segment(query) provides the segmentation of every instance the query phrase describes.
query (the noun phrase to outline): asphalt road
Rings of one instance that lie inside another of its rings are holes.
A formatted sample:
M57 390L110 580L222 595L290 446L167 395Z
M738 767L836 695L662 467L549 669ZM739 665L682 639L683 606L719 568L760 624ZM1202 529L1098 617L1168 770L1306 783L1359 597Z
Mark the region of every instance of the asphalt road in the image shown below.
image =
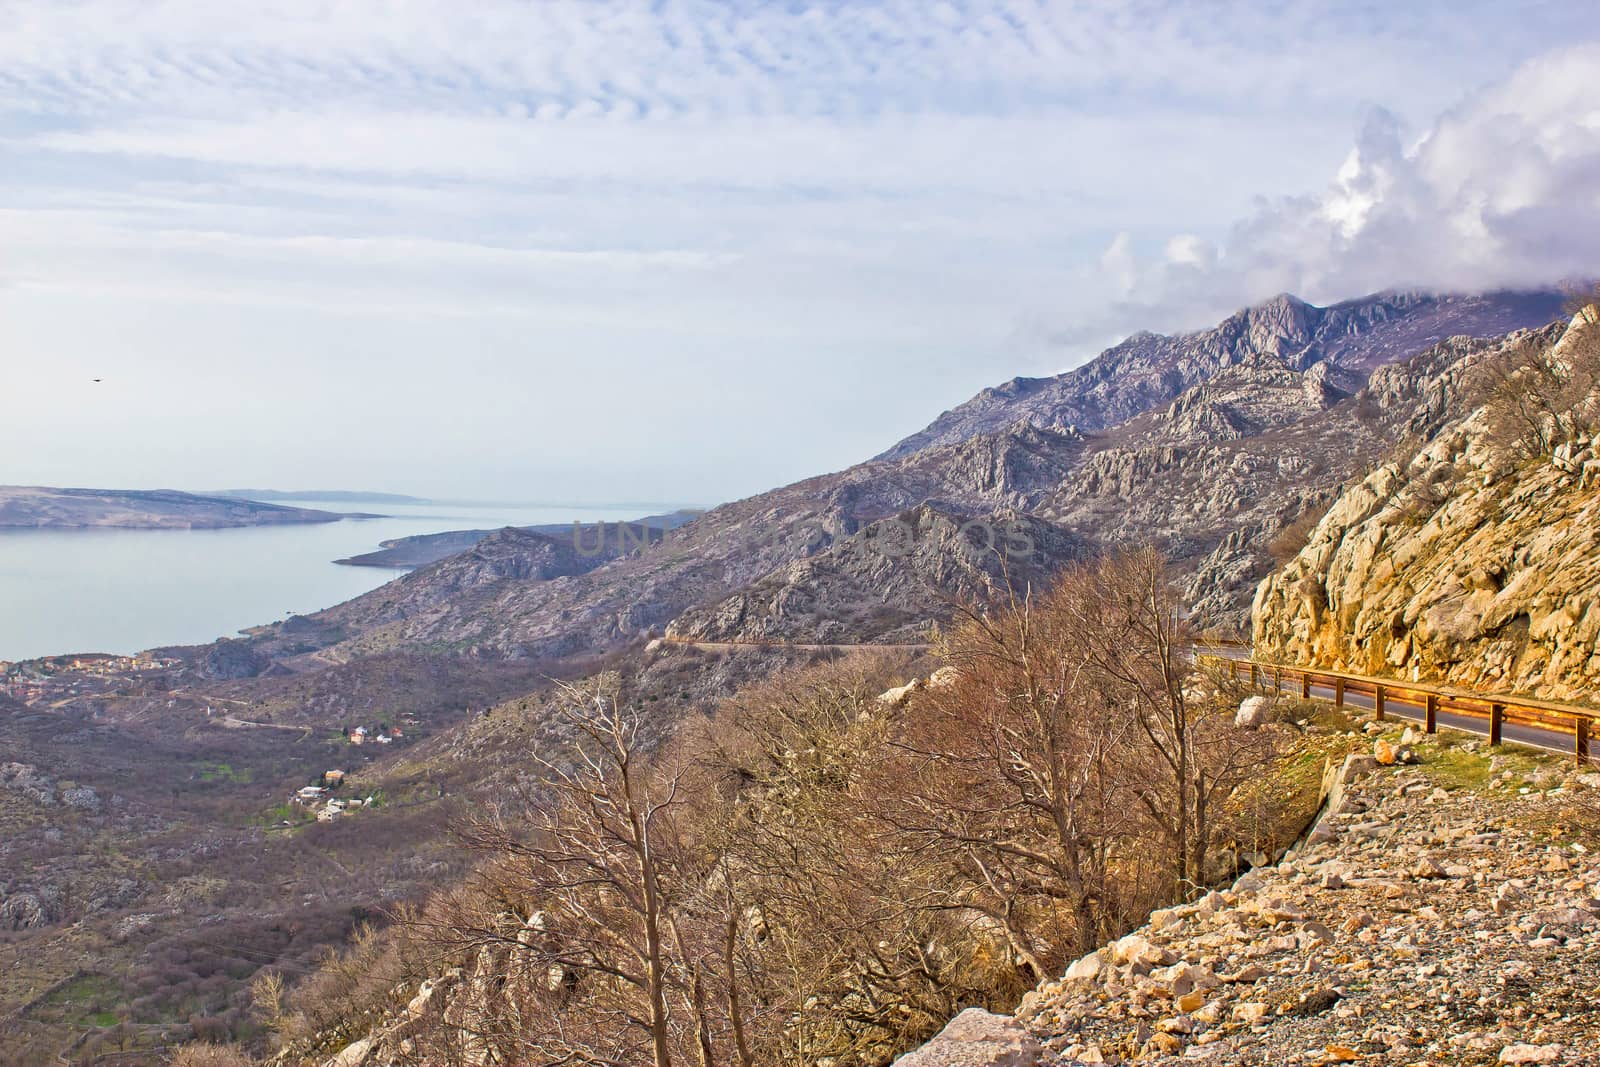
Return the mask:
M1547 751L1570 755L1575 747L1572 733L1507 722L1502 724L1502 742L1512 742ZM1385 717L1420 723L1425 719L1425 708L1423 704L1396 694L1385 694ZM1489 726L1488 719L1441 710L1436 715L1437 725L1487 737ZM1344 698L1346 706L1371 711L1375 709L1375 697L1347 691ZM1248 649L1220 648L1215 651L1226 658L1247 662L1250 658ZM1311 685L1312 698L1334 701L1335 692L1331 685ZM1286 680L1279 690L1298 696L1300 689L1299 679ZM1587 756L1593 761L1600 754L1596 740L1590 739ZM1261 683L1268 688L1273 687L1269 668L1260 672ZM1486 700L1495 694L1482 694Z

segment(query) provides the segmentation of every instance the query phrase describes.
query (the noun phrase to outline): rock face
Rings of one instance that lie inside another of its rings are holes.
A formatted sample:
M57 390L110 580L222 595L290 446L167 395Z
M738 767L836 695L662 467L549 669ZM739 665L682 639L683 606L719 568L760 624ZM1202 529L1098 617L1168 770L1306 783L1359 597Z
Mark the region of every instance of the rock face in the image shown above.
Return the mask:
M816 555L790 563L722 601L682 614L667 627L668 638L711 642L773 639L798 642L847 643L863 637L914 643L926 639L927 620L943 614L945 596L984 600L1000 593L1007 577L1019 588L1044 582L1058 567L1090 555L1087 543L1042 520L1010 511L970 517L925 506L868 526Z
M1558 447L1553 457L1516 464L1491 445L1484 412L1477 411L1435 429L1415 456L1382 465L1335 500L1299 555L1260 585L1254 601L1253 635L1258 655L1368 673L1531 693L1545 697L1589 699L1600 677L1600 497L1593 486L1600 469L1600 437ZM1576 326L1554 344L1557 357L1583 332Z
M1150 924L1095 953L1025 997L1015 1017L1040 1040L1044 1063L1210 1063L1235 1067L1352 1063L1488 1065L1498 1063L1590 1064L1600 1041L1600 1019L1589 1010L1589 996L1600 976L1600 877L1589 846L1547 836L1538 827L1600 805L1600 774L1572 772L1557 757L1495 756L1490 783L1469 793L1446 768L1474 759L1447 737L1427 740L1421 766L1371 770L1354 760L1314 837L1275 867L1257 869L1199 900L1152 914Z

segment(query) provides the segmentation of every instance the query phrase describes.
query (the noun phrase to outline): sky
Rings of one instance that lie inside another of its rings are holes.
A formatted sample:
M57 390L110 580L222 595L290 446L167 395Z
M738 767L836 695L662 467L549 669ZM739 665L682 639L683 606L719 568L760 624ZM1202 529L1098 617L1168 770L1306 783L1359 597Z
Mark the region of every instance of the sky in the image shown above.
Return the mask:
M1412 3L1024 2L657 3L357 0L225 4L155 0L0 0L0 483L146 488L350 488L493 500L712 504L865 459L988 384L1072 368L1135 329L1194 329L1283 290L1323 303L1389 287L1477 289L1593 277L1600 235L1600 25L1585 3L1425 0Z

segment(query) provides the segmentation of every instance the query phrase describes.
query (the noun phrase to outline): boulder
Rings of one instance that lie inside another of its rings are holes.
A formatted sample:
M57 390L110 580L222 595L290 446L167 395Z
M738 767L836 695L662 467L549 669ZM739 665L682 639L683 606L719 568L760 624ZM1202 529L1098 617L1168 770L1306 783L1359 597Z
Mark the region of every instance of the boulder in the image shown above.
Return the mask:
M1105 966L1104 950L1096 950L1071 964L1067 969L1064 975L1064 980L1093 980L1101 974Z
M1036 1067L1041 1057L1041 1047L1031 1033L1013 1019L970 1007L958 1015L927 1044L895 1060L896 1067Z
M1145 970L1174 963L1176 957L1169 951L1136 934L1129 934L1111 945L1113 961L1119 965L1131 966Z
M374 1042L369 1038L356 1041L345 1048L325 1062L324 1067L359 1067L366 1059Z
M1235 726L1244 729L1255 729L1271 721L1272 704L1268 697L1256 695L1245 698L1239 705L1235 718Z
M913 694L922 689L924 684L921 679L916 679L904 685L886 690L877 697L878 702L892 708L899 708L904 706Z

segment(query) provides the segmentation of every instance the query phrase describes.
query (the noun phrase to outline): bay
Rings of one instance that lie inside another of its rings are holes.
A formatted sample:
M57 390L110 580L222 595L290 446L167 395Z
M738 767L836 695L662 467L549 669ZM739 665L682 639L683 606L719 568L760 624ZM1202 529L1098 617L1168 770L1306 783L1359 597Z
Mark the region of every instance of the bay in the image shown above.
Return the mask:
M43 655L95 652L126 654L164 645L206 643L249 627L332 606L393 580L401 571L340 565L332 561L377 549L381 540L417 534L580 521L625 521L648 513L649 507L410 504L406 505L273 501L334 511L382 511L384 518L346 519L333 523L210 530L43 529L0 530L0 660L19 660Z

